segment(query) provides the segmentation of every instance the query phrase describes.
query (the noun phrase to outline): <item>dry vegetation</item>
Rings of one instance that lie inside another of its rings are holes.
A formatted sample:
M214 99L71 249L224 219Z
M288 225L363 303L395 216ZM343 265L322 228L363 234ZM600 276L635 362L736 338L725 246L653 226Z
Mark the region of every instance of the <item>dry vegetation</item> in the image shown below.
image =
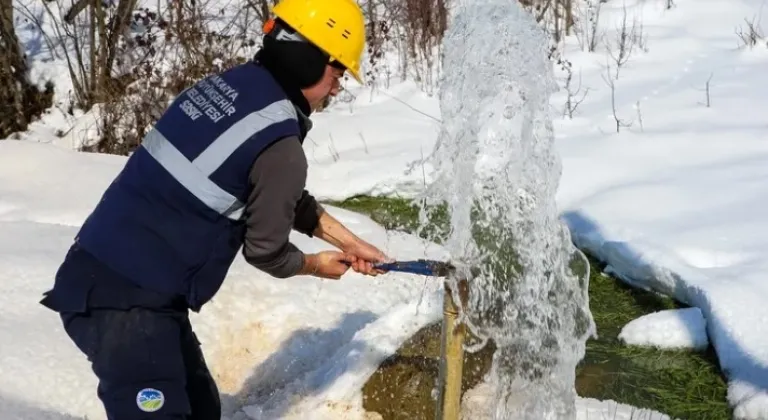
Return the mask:
M15 33L14 18L28 25L37 25L42 38L55 55L65 60L74 90L60 95L68 98L56 105L72 114L76 110L93 111L98 125L99 139L87 145L86 150L118 154L129 154L140 142L141 138L174 96L200 77L251 58L260 44L260 28L274 0L242 0L227 2L208 0L186 1L174 0L140 3L135 0L39 0L24 7L23 0L0 0L3 58L0 64L0 93L4 107L0 109L0 139L26 129L29 121L51 105L53 87L50 83L43 92L28 81L26 60ZM451 0L360 0L368 20L368 47L364 71L370 88L387 87L392 75L414 80L427 92L434 92L439 71L439 45L447 24L447 8ZM566 35L579 34L592 50L599 40L594 22L599 14L600 0L581 0L590 7L577 6L574 0L519 0L551 35L553 48L551 58L567 68L571 66L559 57L558 46ZM351 100L347 94L335 100ZM384 59L396 55L398 60Z

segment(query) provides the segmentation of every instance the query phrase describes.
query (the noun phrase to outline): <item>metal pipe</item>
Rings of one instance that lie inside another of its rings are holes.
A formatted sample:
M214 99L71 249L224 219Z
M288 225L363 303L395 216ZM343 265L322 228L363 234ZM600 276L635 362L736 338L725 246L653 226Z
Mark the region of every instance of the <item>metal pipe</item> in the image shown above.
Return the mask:
M463 352L463 345L466 331L465 326L457 324L459 309L454 300L448 282L445 282L444 290L443 320L441 338L441 359L439 367L437 407L436 414L436 420L460 420L460 414L462 379L464 357ZM466 279L457 280L460 300L466 305L468 291L468 287Z

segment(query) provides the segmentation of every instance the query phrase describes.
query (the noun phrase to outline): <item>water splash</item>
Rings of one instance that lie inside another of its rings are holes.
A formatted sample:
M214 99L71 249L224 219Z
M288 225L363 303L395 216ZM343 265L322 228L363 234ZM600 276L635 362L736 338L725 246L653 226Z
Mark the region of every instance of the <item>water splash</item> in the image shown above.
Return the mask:
M427 203L446 203L451 224L446 244L455 264L472 268L463 271L470 279L470 298L462 318L476 336L494 341L497 347L489 379L495 390L493 414L494 419L575 419L575 366L584 355L586 339L595 332L594 322L588 307L588 264L573 246L566 226L559 220L555 198L562 167L556 153L549 104L551 94L557 89L548 53L547 36L527 13L511 0L458 0L452 12L451 22L443 42L443 76L439 95L443 125L432 157L436 179L427 192Z

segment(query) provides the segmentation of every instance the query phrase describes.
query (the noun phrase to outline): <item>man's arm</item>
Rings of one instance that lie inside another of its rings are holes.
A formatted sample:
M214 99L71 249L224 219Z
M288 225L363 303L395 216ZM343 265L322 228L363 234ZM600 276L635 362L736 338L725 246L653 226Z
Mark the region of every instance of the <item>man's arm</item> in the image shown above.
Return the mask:
M320 208L320 217L316 228L313 235L335 246L344 252L357 258L351 265L354 271L369 275L377 275L385 272L374 268L374 264L392 261L392 259L385 254L379 249L356 235L328 212Z
M360 242L360 238L349 230L340 222L328 213L322 207L311 194L304 190L296 208L295 217L294 228L298 231L308 236L319 238L341 250L347 250Z
M319 219L323 209L313 196L306 190L304 190L297 204L294 212L295 216L294 225L294 229L310 237L313 237L319 223Z
M358 272L376 274L368 261L378 260L379 251L360 240L356 243L342 241L357 238L331 216L324 212L315 199L304 190L308 165L299 138L292 137L280 140L262 152L253 165L249 178L253 187L246 204L246 229L243 251L246 260L255 267L275 277L284 278L300 275L312 275L323 278L338 279L350 266ZM305 254L288 240L292 228L310 235L314 235L348 252L325 251L315 254Z
M351 251L353 247L360 243L362 240L331 215L319 206L319 216L317 225L313 233L313 235L342 250L347 251Z
M311 274L317 262L305 257L304 253L289 241L289 235L294 223L294 212L304 190L307 171L307 161L298 138L294 137L280 140L262 152L254 163L249 176L250 182L253 187L246 204L246 229L243 251L245 259L253 266L275 277L285 278L300 274Z

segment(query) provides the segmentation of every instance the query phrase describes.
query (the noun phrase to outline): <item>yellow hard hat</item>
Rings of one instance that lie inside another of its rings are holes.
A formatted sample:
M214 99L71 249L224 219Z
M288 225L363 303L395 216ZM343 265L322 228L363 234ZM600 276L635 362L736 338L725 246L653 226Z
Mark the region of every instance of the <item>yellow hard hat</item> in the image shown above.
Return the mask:
M356 80L362 84L360 73L360 64L365 46L365 23L362 10L355 0L282 0L273 7L272 11L276 17L282 20L308 40L329 55L331 59L340 62L352 75Z

